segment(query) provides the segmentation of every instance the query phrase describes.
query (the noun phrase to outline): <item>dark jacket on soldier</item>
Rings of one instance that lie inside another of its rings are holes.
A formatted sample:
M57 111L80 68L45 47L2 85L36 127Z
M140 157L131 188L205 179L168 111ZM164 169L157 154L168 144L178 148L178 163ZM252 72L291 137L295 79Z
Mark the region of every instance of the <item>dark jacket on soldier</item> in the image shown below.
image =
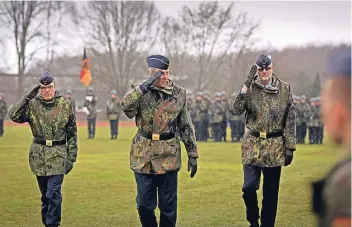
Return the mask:
M128 118L135 118L137 128L146 132L155 134L174 133L179 130L180 136L185 146L189 157L198 157L198 152L193 125L191 119L187 106L185 89L175 84L170 80L165 88L158 88L152 85L144 96L138 85L133 85L131 90L125 96L121 102L121 107ZM178 171L181 167L181 146L178 136L168 140L151 140L137 134L133 139L130 155L130 167L134 172L149 174L153 173L158 174L162 174L171 171Z
M9 111L9 116L12 121L19 123L23 123L28 122L31 128L33 136L38 139L47 140L67 140L67 145L48 146L35 143L32 143L30 148L29 161L32 172L38 176L47 176L65 174L67 162L73 163L76 161L77 151L77 135L76 120L74 112L72 110L71 102L65 99L57 93L52 100L47 101L38 96L31 100L27 100L25 96L20 99Z
M240 91L230 104L229 109L234 115L239 115L246 111L246 124L247 128L257 132L267 132L283 131L285 137L279 137L263 139L247 134L246 132L242 146L242 163L254 165L261 167L273 167L285 165L285 149L296 149L295 145L296 137L295 111L289 84L280 80L273 74L271 84L265 87L259 83L257 77L253 82L245 94Z

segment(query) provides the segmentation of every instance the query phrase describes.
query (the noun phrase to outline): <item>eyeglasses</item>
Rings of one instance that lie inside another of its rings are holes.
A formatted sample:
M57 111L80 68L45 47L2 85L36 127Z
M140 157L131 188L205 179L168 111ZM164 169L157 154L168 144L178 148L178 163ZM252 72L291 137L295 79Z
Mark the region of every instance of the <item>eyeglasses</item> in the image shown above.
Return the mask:
M45 87L40 87L40 90L50 90L54 88L54 86L52 85Z
M265 69L267 71L271 70L273 68L271 67L266 67L264 68L258 68L258 71L263 71Z

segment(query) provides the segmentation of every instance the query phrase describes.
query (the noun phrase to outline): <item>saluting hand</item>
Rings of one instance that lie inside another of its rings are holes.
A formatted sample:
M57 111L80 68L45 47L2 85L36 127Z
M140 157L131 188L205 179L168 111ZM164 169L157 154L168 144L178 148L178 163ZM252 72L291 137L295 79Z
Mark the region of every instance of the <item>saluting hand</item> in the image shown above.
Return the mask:
M165 74L160 70L155 73L151 75L140 84L140 88L144 94L145 93L146 93L148 88L162 75Z

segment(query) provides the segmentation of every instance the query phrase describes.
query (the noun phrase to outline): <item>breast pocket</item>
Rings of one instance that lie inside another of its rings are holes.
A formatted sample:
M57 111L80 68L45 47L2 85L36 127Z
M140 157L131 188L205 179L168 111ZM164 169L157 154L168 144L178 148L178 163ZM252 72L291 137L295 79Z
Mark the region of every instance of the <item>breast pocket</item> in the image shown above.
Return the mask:
M165 114L167 119L170 121L175 120L177 117L180 110L180 102L179 104L176 100L174 101L170 101L167 105L164 110L164 114Z

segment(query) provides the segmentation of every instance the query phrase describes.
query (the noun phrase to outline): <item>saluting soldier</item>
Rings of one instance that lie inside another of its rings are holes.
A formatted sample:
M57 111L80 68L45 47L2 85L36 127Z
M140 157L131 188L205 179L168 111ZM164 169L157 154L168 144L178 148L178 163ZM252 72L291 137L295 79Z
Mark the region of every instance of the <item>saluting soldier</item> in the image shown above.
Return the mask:
M278 201L278 196L281 171L281 167L290 165L293 159L293 154L296 148L296 124L295 113L290 86L289 84L281 80L273 74L273 66L271 58L263 54L258 57L255 64L251 68L243 87L238 93L236 97L232 99L229 108L232 113L236 115L246 112L246 130L242 146L242 159L244 175L244 183L242 188L244 201L246 206L247 219L251 227L255 227L259 226L259 217L261 218L261 227L274 227L275 223ZM261 176L262 172L264 176L262 209L260 217L256 191L259 189Z
M29 162L32 172L36 175L41 195L42 209L41 211L43 224L47 227L56 227L60 225L61 219L61 210L62 196L61 189L65 174L68 174L72 169L77 157L77 132L75 115L73 111L71 102L65 99L55 91L55 80L49 72L44 72L39 79L38 85L16 103L9 111L9 116L12 121L19 123L29 123L34 138L30 148L29 157Z
M135 118L135 120L138 131L133 140L130 153L130 168L134 171L137 187L137 196L136 201L140 219L142 226L157 227L158 225L154 212L155 208L159 203L160 215L159 227L172 227L176 226L177 211L177 194L178 172L181 168L181 152L180 137L184 144L188 155L188 171L192 170L190 177L194 177L197 171L197 165L198 151L193 124L187 107L186 94L186 90L169 79L169 59L160 55L152 55L147 58L147 62L149 67L149 77L137 85L133 85L131 89L124 97L121 102L121 107L128 118ZM178 130L180 136L174 136Z

